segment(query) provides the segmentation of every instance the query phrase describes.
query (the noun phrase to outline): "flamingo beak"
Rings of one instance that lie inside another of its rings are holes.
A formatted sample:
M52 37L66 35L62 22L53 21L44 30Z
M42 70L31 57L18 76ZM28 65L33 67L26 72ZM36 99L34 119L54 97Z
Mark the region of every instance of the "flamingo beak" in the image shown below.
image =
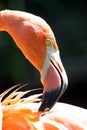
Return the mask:
M62 95L66 89L68 84L67 76L61 61L59 55L59 51L51 53L51 56L48 56L46 59L46 61L44 65L45 66L47 66L47 68L45 67L43 67L43 73L45 73L41 75L45 75L41 77L42 79L42 83L44 87L42 101L41 105L39 109L40 112L46 111L51 109L54 105L59 99ZM49 63L47 63L48 60Z

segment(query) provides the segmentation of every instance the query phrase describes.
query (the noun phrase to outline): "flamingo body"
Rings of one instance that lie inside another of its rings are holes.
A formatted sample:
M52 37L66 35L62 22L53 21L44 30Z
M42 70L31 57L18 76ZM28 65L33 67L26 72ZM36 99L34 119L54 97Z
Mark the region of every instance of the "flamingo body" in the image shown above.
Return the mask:
M21 98L29 91L25 92L19 91L18 89L14 91L4 99L1 104L2 116L1 115L2 121L2 130L32 130L30 129L37 130L51 130L49 129L56 130L86 130L87 126L87 110L79 107L73 106L68 104L60 103L56 103L52 109L50 111L46 112L38 112L38 109L41 103L32 103L41 95L34 95L30 97L25 98ZM11 90L14 88L10 88L12 89L9 89L3 93L1 95L1 99Z
M15 110L5 111L4 114L3 121L3 125L2 130L17 130L15 129L22 130L32 130L30 129L37 130L51 130L49 129L56 130L86 130L87 128L87 110L74 106L62 103L56 103L56 104L52 109L50 112L45 115L40 117L40 115L34 111L38 110L38 106L41 104L37 104L33 103L34 104L30 104L26 107L28 108L22 108L19 110ZM33 109L29 109L31 108L32 108ZM35 109L37 110L34 110Z

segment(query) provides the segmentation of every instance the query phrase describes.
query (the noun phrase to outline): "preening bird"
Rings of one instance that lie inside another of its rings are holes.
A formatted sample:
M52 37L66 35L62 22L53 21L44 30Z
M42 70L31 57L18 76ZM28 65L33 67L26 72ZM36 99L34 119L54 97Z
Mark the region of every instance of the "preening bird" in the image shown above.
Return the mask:
M14 40L16 44L20 49L24 55L36 68L40 73L41 77L41 81L43 85L43 92L42 103L39 109L39 111L42 111L49 110L53 107L56 102L61 96L64 92L67 87L68 83L67 76L64 68L61 61L58 47L57 46L56 40L52 30L48 24L41 18L32 14L23 12L22 11L6 10L2 10L4 11L0 11L0 31L5 31L9 33Z
M17 45L23 53L28 60L37 68L41 75L41 81L43 85L44 89L43 90L43 98L41 102L42 103L35 103L35 101L39 101L38 97L42 94L38 94L27 97L25 97L25 95L34 90L23 91L19 90L24 86L17 85L19 86L14 86L11 88L0 94L0 130L54 130L86 130L87 128L87 110L77 107L66 104L60 103L56 103L67 87L68 83L67 76L61 61L59 54L59 49L58 49L54 35L51 29L47 23L42 19L41 18L31 14L19 11L3 10L4 11L0 11L0 31L7 31L12 37ZM49 110L51 111L46 111Z

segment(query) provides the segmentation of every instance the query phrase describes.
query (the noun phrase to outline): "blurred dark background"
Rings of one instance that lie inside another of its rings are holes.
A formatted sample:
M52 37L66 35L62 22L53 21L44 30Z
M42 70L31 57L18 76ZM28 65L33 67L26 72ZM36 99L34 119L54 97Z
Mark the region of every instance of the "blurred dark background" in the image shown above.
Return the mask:
M67 73L69 81L69 85L68 88L64 94L60 99L59 101L68 103L82 107L87 108L87 12L86 1L82 0L65 0L67 1L61 0L0 0L0 10L7 9L19 10L29 12L40 16L46 20L53 30L57 40L60 50L61 58ZM0 92L1 92L14 85L20 83L29 83L28 89L34 88L37 87L42 87L42 86L40 82L40 76L37 70L28 62L20 51L16 46L14 43L13 39L5 32L0 32Z

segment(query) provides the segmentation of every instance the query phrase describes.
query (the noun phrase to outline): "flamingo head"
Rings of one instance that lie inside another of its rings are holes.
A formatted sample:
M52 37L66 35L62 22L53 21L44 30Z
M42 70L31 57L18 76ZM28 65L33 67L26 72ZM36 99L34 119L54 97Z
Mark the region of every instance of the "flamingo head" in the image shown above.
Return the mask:
M5 11L0 11L0 30L3 30L8 32L12 37L25 56L39 71L41 75L41 81L43 85L44 89L43 90L43 96L41 105L39 109L39 111L41 111L50 110L56 102L61 96L65 90L68 84L67 76L64 68L61 61L59 53L59 50L57 46L55 37L52 30L46 22L41 18L32 14L19 11L3 10Z

